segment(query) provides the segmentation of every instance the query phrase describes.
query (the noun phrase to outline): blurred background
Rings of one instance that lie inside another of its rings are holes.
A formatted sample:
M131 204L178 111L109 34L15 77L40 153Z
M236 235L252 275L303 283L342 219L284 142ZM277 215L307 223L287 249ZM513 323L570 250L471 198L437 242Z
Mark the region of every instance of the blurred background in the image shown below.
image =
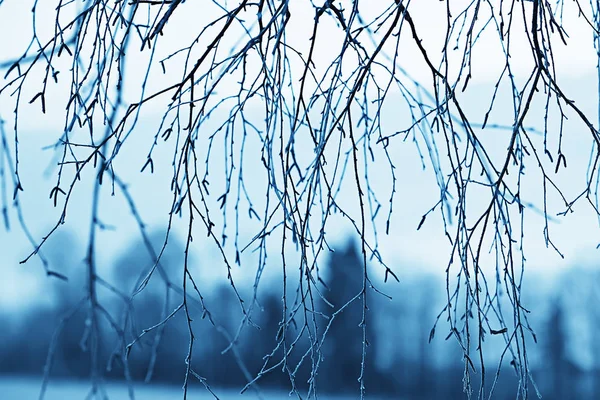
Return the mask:
M445 304L446 282L438 275L426 272L403 276L400 282L382 284L381 289L393 299L370 295L367 332L368 348L364 364L368 397L398 399L464 399L462 379L465 366L461 349L451 335L443 313L436 325L436 318ZM24 306L1 307L0 316L0 391L20 395L40 391L42 373L48 368L51 379L47 398L82 398L89 389L83 382L90 377L90 356L86 344L87 311L81 300L85 295L85 278L80 255L81 243L72 232L64 231L55 236L46 252L50 263L70 281L48 280L38 283L43 287L35 301ZM600 399L600 314L598 308L600 289L598 269L590 264L572 266L550 278L538 272L527 274L523 304L531 310L529 317L538 342L527 339L532 379L545 399ZM252 324L244 328L237 342L236 351L227 351L231 340L224 332L235 332L243 318L236 296L227 282L216 282L203 296L211 315L202 317L201 307L193 307L191 314L196 343L193 354L199 373L218 394L232 396L261 371L265 361L270 365L281 358L282 348L277 348L277 336L282 314L282 291L280 282L266 280L257 292L258 309L253 315ZM165 324L143 336L132 346L129 357L129 373L139 389L155 388L138 398L170 398L180 393L189 343L189 335L184 314L178 313ZM347 305L331 326L322 349L324 356L317 378L317 387L327 399L327 394L356 399L362 359L362 303L355 301ZM160 280L151 280L147 288L128 303L107 288L99 294L103 305L111 314L129 318L125 335L129 343L145 329L156 325L181 301ZM330 317L360 291L362 262L356 242L348 237L345 243L329 254L322 273L326 295L333 308L321 302L317 307ZM139 239L125 244L105 275L107 282L126 293L139 284L139 271L154 265ZM517 382L507 354L498 368L505 346L501 335L487 334L485 344L488 385L496 385L494 399L514 399ZM107 323L102 326L100 364L107 367L105 377L121 397L125 399L124 367L118 356L120 336ZM252 398L259 389L263 396L286 397L290 386L289 374L280 366L263 375L245 396ZM174 277L181 267L183 244L175 238L169 242L162 261L165 273ZM299 389L306 389L311 364L303 364L295 382ZM150 235L155 245L161 246L164 230L152 229ZM210 268L211 260L196 256L194 262L201 268ZM245 299L252 296L252 285L242 285L240 292ZM52 355L51 365L46 366L49 348ZM293 353L291 359L303 356L301 351ZM420 269L416 266L403 265L404 269ZM24 275L23 280L40 279Z

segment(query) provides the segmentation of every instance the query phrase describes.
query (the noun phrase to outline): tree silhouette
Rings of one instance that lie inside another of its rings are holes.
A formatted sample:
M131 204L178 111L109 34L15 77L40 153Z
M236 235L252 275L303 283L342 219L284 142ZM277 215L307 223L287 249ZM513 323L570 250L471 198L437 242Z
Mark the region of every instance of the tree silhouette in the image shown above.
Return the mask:
M278 339L281 335L280 324L282 313L282 304L281 297L272 292L268 292L259 298L260 311L255 321L257 328L249 331L244 339L243 351L248 367L255 375L261 371L267 370L279 360L283 359L283 348L277 346ZM281 368L277 368L266 374L258 381L260 385L264 386L285 388L288 381L287 376L281 372Z
M371 315L367 311L362 300L363 295L364 269L360 255L354 242L350 240L343 249L332 253L327 266L328 273L326 298L333 305L333 309L329 312L329 320L324 351L325 355L323 370L319 375L324 387L332 391L356 391L357 387L362 384L363 376L369 373L374 373L374 358L375 338L370 331L363 332L362 326L366 324ZM367 344L363 345L365 332ZM369 351L365 355L365 349L368 345ZM373 378L377 375L373 374L369 378Z
M171 241L165 249L164 256L160 258L159 272L146 285L146 289L131 297L127 294L136 292L155 264L152 253L146 249L143 241L135 241L129 245L113 265L114 287L122 290L122 295L117 298L118 302L115 311L122 326L124 338L117 338L117 343L128 344L135 342L131 349L127 349L129 357L127 361L130 375L133 379L156 380L177 382L185 371L184 363L186 335L182 331L183 321L178 314L168 319L169 314L178 307L177 293L172 289L177 278L177 270L181 263L181 243L171 236ZM149 243L154 249L161 248L163 236L158 229L149 233L148 238Z
M547 357L548 367L550 371L550 378L551 387L549 391L551 398L561 399L567 397L567 391L566 382L568 382L568 362L566 344L567 346L567 336L565 330L565 323L563 311L563 306L558 298L553 301L550 314L547 325L548 326L547 343Z
M193 307L205 314L204 288L190 267L190 255L198 242L212 247L242 311L244 323L250 323L255 302L244 302L231 272L235 264L255 262L257 281L274 253L281 257L285 297L290 275L298 272L297 307L289 319L284 298L284 332L299 314L314 316L318 302L320 262L339 226L345 225L361 238L360 259L376 264L386 278L395 277L378 238L398 231L397 211L411 206L409 223L418 230L428 223L449 240L445 316L450 322L450 333L464 352L465 392L474 393L471 377L479 380L478 398L488 398L482 334L489 324L507 326L504 315L514 322L503 337L515 358L519 398L529 398L530 369L525 348L530 329L521 297L525 260L525 215L543 213L542 227L531 231L562 256L554 240L552 218L564 218L581 203L597 214L600 135L595 118L562 83L568 55L586 51L595 58L600 44L600 10L597 2L539 0L491 2L330 1L245 0L202 3L180 0L36 1L0 1L3 44L0 91L0 198L4 227L20 226L34 249L24 262L38 256L48 276L64 280L44 259L45 243L71 219L76 207L85 207L87 233L85 243L87 330L90 334L92 391L96 393L102 381L101 328L105 323L120 331L106 312L99 291L115 291L98 268L99 252L105 251L99 237L111 216L121 224L136 224L145 247L149 247L145 220L150 213L162 215L167 225L163 247L154 250L147 278L160 273L160 259L172 230L185 231L181 279L174 285L190 343L186 360L194 355ZM34 186L23 166L39 168L38 157L22 145L33 122L45 127L44 144L55 152L48 186ZM29 228L28 196L44 198L57 209L53 226L41 234ZM400 189L401 178L415 177L424 167L437 196L416 200ZM566 144L578 140L568 132L582 132L591 155L589 165L574 162L582 157ZM303 332L315 353L319 351L318 322L313 320ZM371 275L355 270L363 279L362 297L379 290ZM149 205L167 192L171 203L159 210ZM197 375L188 361L184 378L184 391ZM583 179L567 179L578 189L565 191L564 172ZM155 172L155 181L136 192L136 185ZM510 300L504 307L496 300L505 287ZM123 221L115 209L128 210L132 220ZM312 377L318 376L318 362L312 357ZM483 88L474 82L483 74L488 82ZM414 143L414 152L404 152L404 142Z

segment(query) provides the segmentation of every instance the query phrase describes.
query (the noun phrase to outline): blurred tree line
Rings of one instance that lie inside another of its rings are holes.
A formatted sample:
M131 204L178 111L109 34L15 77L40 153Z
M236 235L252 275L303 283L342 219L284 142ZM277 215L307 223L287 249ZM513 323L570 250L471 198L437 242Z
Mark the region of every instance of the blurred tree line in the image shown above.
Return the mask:
M330 254L326 267L323 291L330 304L321 304L320 309L327 318L335 316L324 341L317 381L320 392L357 393L362 366L368 392L413 399L465 399L460 383L464 366L460 349L453 340L444 340L445 334L437 334L430 343L431 328L444 301L442 283L426 275L391 289L394 301L370 291L366 310L360 297L349 303L363 288L363 271L361 255L351 240L344 248ZM103 360L108 378L121 379L126 371L133 379L180 384L185 372L189 341L188 328L184 313L177 313L167 323L161 324L181 300L171 286L180 279L182 245L173 239L160 260L162 279L151 279L145 289L129 301L123 294L134 292L144 277L133 274L143 266L146 272L154 265L141 241L133 241L112 266L112 285L106 285L104 298L112 298L110 314L120 316L119 325L125 328L119 336L107 322L103 328ZM62 234L48 256L57 269L69 276L69 282L52 281L52 290L42 294L50 299L37 307L15 315L1 314L0 374L38 375L49 367L51 377L88 378L90 371L90 358L86 350L86 330L88 314L81 302L86 277L77 274L78 260L76 238L68 234ZM272 366L282 359L284 349L277 346L283 312L282 294L274 287L261 289L256 300L257 308L249 325L242 329L236 340L234 352L231 348L232 333L238 332L244 316L233 292L226 284L202 295L210 315L198 309L191 321L196 340L193 356L198 373L212 386L241 388L259 373L257 384L262 388L290 388L290 377L282 365L261 374L265 365ZM598 304L600 290L587 275L591 272L578 269L561 282L569 283L548 302L539 324L537 353L531 357L533 377L545 399L584 398L600 398L600 315L591 304ZM488 385L496 384L495 399L514 398L515 378L508 360L502 364L498 380L488 379ZM303 363L296 374L296 387L305 388L310 377L310 363ZM148 328L153 328L134 342L125 365L118 355L123 349L123 342L130 343ZM366 354L363 365L363 319L367 321ZM159 231L150 236L154 242L163 237ZM296 364L303 355L294 353L290 357ZM49 347L52 354L51 366L46 363ZM502 351L503 343L487 344ZM435 328L443 332L443 324Z

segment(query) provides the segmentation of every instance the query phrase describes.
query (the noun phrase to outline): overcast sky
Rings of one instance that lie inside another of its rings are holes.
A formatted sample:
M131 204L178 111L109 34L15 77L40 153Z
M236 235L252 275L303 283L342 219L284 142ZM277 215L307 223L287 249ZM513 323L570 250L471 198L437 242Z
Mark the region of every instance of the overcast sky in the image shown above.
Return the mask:
M420 231L415 231L421 217L437 200L439 194L431 166L423 171L414 146L410 142L394 147L399 176L399 191L391 234L387 236L380 232L381 253L400 276L424 270L442 275L448 262L450 246L444 236L438 215L430 217ZM66 88L51 89L56 97L48 99L50 112L44 116L39 115L39 105L22 104L20 145L21 175L25 191L20 195L27 222L37 240L45 235L57 220L57 212L48 196L54 182L48 178L48 168L56 161L51 151L41 151L43 147L53 144L64 123L62 96ZM565 257L564 261L552 250L545 247L542 231L542 218L533 211L527 211L527 266L537 273L552 273L580 262L593 262L597 257L596 247L600 241L598 222L589 208L581 204L574 213L552 223L552 236ZM158 121L151 106L146 118L138 124L138 132L149 131L149 135L133 134L124 148L118 165L138 202L141 215L151 226L162 226L166 221L172 198L168 188L172 171L168 168L156 168L154 175L137 174L143 164ZM596 122L597 94L596 59L591 33L576 15L572 7L565 7L565 23L569 37L568 45L555 48L557 68L564 90ZM11 215L11 232L0 230L0 249L3 270L0 282L0 305L17 308L39 293L42 283L32 277L43 277L43 270L36 259L25 265L18 264L32 249L19 228L14 211ZM476 53L471 88L461 97L472 120L482 120L501 64L493 37L483 35L478 47L489 50ZM101 236L100 264L106 266L123 251L137 230L121 196L110 198L106 189L102 212L103 222L117 227L116 231ZM16 0L5 0L0 7L0 37L11 39L0 41L0 56L4 59L20 54L29 41L30 30L26 28L31 19L31 2ZM569 122L565 147L570 167L557 175L566 193L574 196L583 186L592 140L582 124ZM410 9L416 22L422 21L423 44L437 49L444 36L445 2L428 0L411 3ZM67 229L72 230L84 245L89 227L90 181L79 185L69 208ZM531 69L531 58L524 37L521 48L517 42L512 53L513 71L517 79L525 78ZM501 93L491 122L506 125L512 122L512 106L509 93ZM182 38L189 34L185 27L197 26L197 12L176 14L172 29L181 30L164 36ZM417 59L415 49L408 49L400 65L416 78L427 83L431 78L423 67L411 61ZM11 133L13 100L5 93L0 96L0 116L6 121L5 128ZM218 260L218 254L208 242L198 240L195 246L196 258ZM387 108L385 122L391 128L406 127L405 116ZM507 131L488 129L481 134L484 140L503 142L508 135ZM528 125L541 129L543 121L539 106L528 120ZM540 207L540 187L531 187L529 200ZM387 179L375 179L373 185L384 193L389 186ZM294 16L304 13L309 21L313 12L296 5L292 12ZM51 28L40 13L38 30L43 33ZM201 274L223 276L224 271L204 269ZM253 276L253 270L235 272L242 278ZM289 40L294 41L294 31L301 35L302 29L291 27ZM133 58L131 69L135 70L144 57ZM343 223L333 223L330 229L343 231ZM253 169L262 167L249 165L246 172L252 177ZM401 97L396 93L389 98L390 103ZM325 58L328 50L325 44L320 50ZM52 16L50 2L46 2L47 11ZM454 1L458 8L468 2ZM180 224L178 228L180 235L186 224ZM334 239L343 242L344 234Z

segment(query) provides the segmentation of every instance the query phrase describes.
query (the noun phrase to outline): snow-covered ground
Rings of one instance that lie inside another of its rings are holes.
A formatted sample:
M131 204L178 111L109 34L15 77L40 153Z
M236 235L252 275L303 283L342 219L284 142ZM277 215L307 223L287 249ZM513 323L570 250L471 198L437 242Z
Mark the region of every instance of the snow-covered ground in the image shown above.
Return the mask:
M14 400L37 399L40 393L41 379L32 377L20 377L0 376L0 399L7 400ZM67 400L102 399L101 394L97 397L88 397L91 387L90 382L57 380L52 379L44 396L44 400ZM140 383L135 383L135 399L150 400L175 400L183 398L183 390L179 387L153 384L147 385ZM278 399L297 398L296 396L291 396L286 392L261 391L261 398L253 391L249 391L241 396L238 391L229 389L224 390L215 388L214 391L220 400L249 399L278 400ZM126 383L118 382L116 383L109 383L105 385L108 400L130 400ZM212 395L202 388L194 387L188 391L188 399L198 399L202 400L215 399ZM319 395L318 398L324 400L347 400L359 397L357 392L356 396L343 396ZM370 399L376 399L371 396L366 396Z

